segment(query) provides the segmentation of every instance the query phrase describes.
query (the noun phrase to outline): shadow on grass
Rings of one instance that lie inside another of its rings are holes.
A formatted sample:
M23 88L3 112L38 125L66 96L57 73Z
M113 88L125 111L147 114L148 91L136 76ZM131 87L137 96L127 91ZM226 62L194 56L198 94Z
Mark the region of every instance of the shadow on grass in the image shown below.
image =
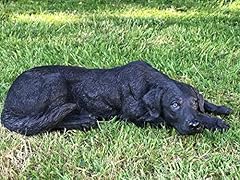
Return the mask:
M115 41L113 44L120 44L118 36L122 31L127 32L132 32L140 29L141 33L150 30L148 34L157 33L166 28L173 26L183 27L188 30L192 27L196 27L204 30L207 25L209 31L220 31L226 35L222 39L226 42L230 37L238 35L236 29L240 25L239 11L226 8L222 10L210 11L204 9L181 11L173 8L160 10L156 8L158 4L156 0L149 4L138 1L117 1L118 5L112 1L108 2L100 0L95 3L91 0L82 3L78 0L66 1L61 0L56 3L55 1L34 1L22 0L17 2L9 1L5 6L6 10L11 9L8 11L12 13L6 20L0 40L2 39L3 43L9 46L15 46L16 43L21 47L30 45L42 41L46 44L52 39L56 43L48 49L58 48L58 44L62 39L67 45L70 41L74 48L85 43L78 39L91 39L85 45L98 43L103 41L109 44ZM94 13L84 13L89 10L84 7L86 3L95 7ZM108 10L100 9L99 2L104 7L109 7ZM124 9L118 8L130 4L129 9ZM39 10L31 14L31 8L35 8ZM107 38L110 31L113 34L112 39ZM161 1L163 5L172 3L165 1ZM132 36L141 38L137 32ZM139 39L133 43L137 47ZM147 6L154 5L155 1L156 6L151 8ZM140 4L147 7L138 7L138 4ZM16 7L16 12L11 10L15 9L12 7ZM113 5L115 9L109 9ZM97 36L94 34L100 34L103 36ZM239 46L239 44L235 44L232 46ZM207 6L207 1L203 1ZM51 12L52 8L56 12ZM81 34L86 34L83 38ZM211 34L207 34L210 39ZM13 39L13 44L9 36ZM127 44L124 40L123 45ZM89 33L93 33L92 37ZM70 11L65 13L65 10ZM171 1L175 3L178 1ZM80 10L85 9L85 11Z
M0 3L0 7L4 8L8 8L11 12L26 13L34 14L47 11L50 12L77 12L75 11L82 12L90 12L88 13L99 11L103 11L107 10L116 11L123 8L130 7L138 7L153 8L160 9L173 8L179 11L185 11L195 9L212 9L216 8L233 3L235 0L230 0L220 1L216 0L214 1L204 0L200 1L186 0L153 0L149 1L135 0L68 0L70 1L60 0L57 1L53 0L33 0L35 1L27 0L18 0L20 1L12 0L4 0Z
M33 13L35 14L24 12L26 13L13 12L8 17L6 21L8 25L12 26L11 22L16 26L20 25L24 32L24 27L28 28L32 26L36 28L36 27L41 26L40 30L41 29L50 29L46 31L39 31L39 35L45 36L47 32L48 35L55 36L61 35L65 28L63 27L66 26L69 32L76 32L83 27L88 27L92 28L97 31L101 31L106 29L109 24L112 24L114 29L114 26L122 27L129 26L130 28L133 26L137 27L154 28L154 30L161 30L168 27L172 25L186 26L187 27L196 26L204 29L204 26L214 24L216 28L221 26L221 30L229 31L229 26L233 27L238 27L240 23L240 11L231 11L230 9L226 9L221 11L211 12L204 10L191 10L184 12L173 9L165 9L161 10L154 8L141 8L132 6L130 9L114 11L101 11L99 10L94 13L87 13L79 12L67 13L63 11L57 12L51 12L45 11L38 13ZM32 34L33 38L36 37L36 33L33 28L34 33ZM69 31L69 26L73 27L73 29ZM31 35L31 28L27 34ZM13 31L8 33L14 33L14 28ZM62 26L62 30L58 28ZM15 30L19 31L19 27ZM23 36L27 33L22 33ZM72 2L78 2L73 0ZM44 9L44 5L42 9ZM99 12L103 12L102 14Z
M151 2L138 0L134 1L135 0L90 0L86 1L82 0L71 0L67 1L61 0L56 1L52 0L37 0L33 1L27 0L4 0L0 5L0 19L9 21L9 17L16 20L29 23L34 22L58 24L72 23L73 22L80 23L81 19L91 19L93 18L98 20L113 19L121 19L135 19L138 21L146 21L151 24L158 25L158 23L162 24L161 21L170 22L170 24L175 23L191 24L193 22L198 21L206 23L211 22L215 22L232 23L233 25L239 22L240 11L240 5L232 0L222 1L211 1L205 0L201 1L185 0L152 0ZM224 9L218 9L224 6ZM234 11L234 7L237 7Z

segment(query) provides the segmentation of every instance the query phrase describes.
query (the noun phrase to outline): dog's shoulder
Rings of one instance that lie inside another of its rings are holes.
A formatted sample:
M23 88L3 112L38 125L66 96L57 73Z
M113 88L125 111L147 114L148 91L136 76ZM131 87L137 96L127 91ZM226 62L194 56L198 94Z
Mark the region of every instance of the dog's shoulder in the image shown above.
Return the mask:
M127 64L126 66L137 67L149 67L147 68L152 67L150 64L143 60L136 60L138 61L133 61Z
M145 71L143 72L149 71L153 71L154 69L151 65L144 61L140 60L136 61L133 61L123 66L118 67L125 72L131 72L129 73L134 74L133 72L138 73L136 72L141 72Z

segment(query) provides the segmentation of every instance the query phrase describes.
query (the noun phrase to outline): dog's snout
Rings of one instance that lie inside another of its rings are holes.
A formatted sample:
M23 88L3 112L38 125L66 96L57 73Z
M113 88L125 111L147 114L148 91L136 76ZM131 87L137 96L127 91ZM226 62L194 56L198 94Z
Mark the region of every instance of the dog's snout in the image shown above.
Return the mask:
M198 121L194 120L194 121L189 122L189 127L192 129L198 129L200 127L200 123Z

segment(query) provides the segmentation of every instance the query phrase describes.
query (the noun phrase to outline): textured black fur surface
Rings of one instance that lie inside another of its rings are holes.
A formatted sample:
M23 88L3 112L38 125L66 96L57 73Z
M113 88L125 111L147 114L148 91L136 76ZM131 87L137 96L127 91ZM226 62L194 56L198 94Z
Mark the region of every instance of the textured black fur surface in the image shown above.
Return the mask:
M108 119L115 116L122 120L132 122L139 126L144 126L148 124L158 125L164 123L177 129L180 134L192 134L200 132L205 128L212 130L225 130L229 128L229 125L219 118L211 116L205 113L211 113L227 115L231 112L231 109L224 106L217 106L203 99L202 95L192 86L171 79L148 64L142 61L135 61L123 66L110 69L88 69L80 67L62 66L46 66L33 68L21 74L14 82L8 92L1 117L1 121L4 126L10 130L26 135L33 135L44 132L60 129L74 129L87 130L91 128L97 127L97 120Z

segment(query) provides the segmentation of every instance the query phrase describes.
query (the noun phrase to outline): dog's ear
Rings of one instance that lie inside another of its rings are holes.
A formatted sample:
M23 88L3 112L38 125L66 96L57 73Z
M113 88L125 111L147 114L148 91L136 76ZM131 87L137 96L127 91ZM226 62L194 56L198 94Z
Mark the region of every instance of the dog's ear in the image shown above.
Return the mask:
M192 87L192 88L195 93L197 98L199 111L203 113L205 112L204 105L204 100L203 95L199 93L199 91Z
M161 112L161 99L163 92L162 88L156 87L151 89L143 96L143 101L145 104L149 112L150 116L152 116L154 118L159 118L161 113L160 110Z

